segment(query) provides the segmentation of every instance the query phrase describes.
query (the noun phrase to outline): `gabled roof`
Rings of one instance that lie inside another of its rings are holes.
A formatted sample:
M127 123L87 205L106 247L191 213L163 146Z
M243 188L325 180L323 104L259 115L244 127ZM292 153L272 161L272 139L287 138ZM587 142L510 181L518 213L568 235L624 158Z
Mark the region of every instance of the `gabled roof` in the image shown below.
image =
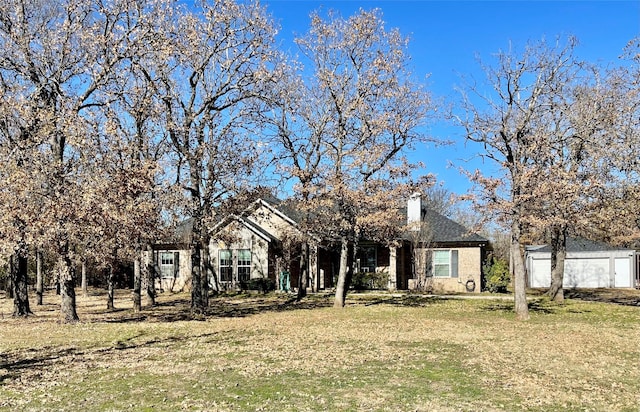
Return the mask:
M176 238L182 241L188 241L193 231L193 227L194 219L192 218L188 218L178 223L174 230L174 234Z
M261 204L276 213L281 217L289 222L294 225L298 224L300 222L301 216L300 212L296 210L290 202L285 202L272 196L257 199L252 205L255 207ZM245 211L245 213L250 213L252 206Z
M270 241L274 240L273 236L248 217L258 207L262 205L276 213L296 227L302 216L293 201L283 201L274 197L263 197L257 199L243 212L239 215L229 215L220 220L211 230L215 233L227 226L231 221L236 220L240 222L255 233L266 240ZM462 225L429 208L422 206L422 221L428 224L432 233L429 242L441 244L477 244L488 243L488 239L471 231ZM185 238L191 233L193 222L192 217L179 224L175 231L179 238ZM398 224L400 228L406 224L407 209L403 207L400 211L401 220ZM410 235L402 236L408 240Z
M629 249L612 246L603 242L592 241L583 238L569 237L567 239L567 252L594 252L618 250L632 250ZM527 248L528 252L551 253L551 246L547 244L548 245L529 246Z
M191 241L191 237L193 229L193 218L188 218L178 223L175 227L166 228L164 236L161 237L154 242L152 247L166 249L181 249L188 248L188 246Z
M476 244L483 243L488 243L488 239L484 237L472 232L462 225L426 207L422 207L422 220L429 225L433 233L430 241L441 244L466 243ZM299 223L301 214L295 207L295 204L291 202L285 202L275 198L262 199L281 213L287 216L294 222ZM404 219L398 224L402 226L406 225L406 217L407 211L404 207L399 213Z
M220 222L212 229L212 233L218 233L223 230L230 224L235 221L243 225L247 228L252 232L266 241L271 242L277 240L269 233L261 227L254 222L242 216L230 215L225 218Z

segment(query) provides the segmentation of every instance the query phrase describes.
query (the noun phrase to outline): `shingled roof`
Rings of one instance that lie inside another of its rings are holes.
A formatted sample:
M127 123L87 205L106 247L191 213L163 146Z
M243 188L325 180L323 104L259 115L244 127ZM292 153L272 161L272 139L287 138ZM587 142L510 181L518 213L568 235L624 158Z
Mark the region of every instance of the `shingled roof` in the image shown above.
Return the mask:
M471 231L466 227L427 207L422 206L422 222L426 223L432 232L430 241L439 244L450 244L467 243L476 244L489 243L488 239L478 234ZM407 213L407 209L403 208L400 215L404 217L404 222L406 222ZM406 235L407 241L412 236Z
M284 201L272 196L268 197L264 197L261 199L279 211L283 214L291 219L296 223L300 223L302 219L302 214L296 207L296 203L294 200L290 200Z
M469 229L433 210L423 206L422 209L422 220L430 226L433 232L431 241L435 243L446 244L470 243L475 244L488 243L488 239L470 231ZM270 204L295 221L299 223L301 214L295 207L295 202L291 202L281 201L275 197L267 200ZM400 226L406 223L407 208L403 208L400 214L403 218L403 221L399 222Z
M433 232L433 241L438 243L453 242L477 242L481 243L488 242L486 238L470 231L469 229L458 223L430 209L423 209L423 221L429 224Z
M567 240L567 252L595 252L617 250L629 250L631 249L620 248L601 242L593 241L582 238L568 237ZM528 247L528 251L536 252L551 253L551 245L543 245L545 246L533 247Z
M461 243L473 245L488 243L488 239L484 237L472 232L466 227L425 206L422 206L422 221L428 225L432 233L429 241L437 244L446 245L460 244ZM287 201L283 201L277 198L270 196L260 198L266 203L297 223L301 221L301 214L296 206L296 202L291 200ZM176 227L174 236L181 241L187 241L192 229L193 219L189 218L182 222ZM407 220L407 208L401 208L399 217L402 219L398 224L404 226ZM407 234L404 239L409 240L411 236Z

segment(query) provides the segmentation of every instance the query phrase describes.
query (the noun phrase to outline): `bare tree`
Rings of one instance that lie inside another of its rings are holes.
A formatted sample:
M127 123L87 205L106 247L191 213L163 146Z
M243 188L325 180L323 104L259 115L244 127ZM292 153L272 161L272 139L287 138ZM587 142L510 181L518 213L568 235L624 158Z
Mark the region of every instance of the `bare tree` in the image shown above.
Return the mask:
M182 203L185 214L193 219L193 227L191 245L192 311L203 312L208 305L208 277L201 272L207 257L210 235L207 228L214 218L215 208L225 197L248 186L259 155L260 149L252 131L247 102L264 94L263 88L270 80L269 64L273 53L271 47L276 28L259 3L224 1L199 2L192 8L178 12L173 18L164 20L164 26L158 36L162 37L162 44L153 60L148 62L147 70L149 81L164 105L164 127L168 134L174 154L176 182L180 194L186 194L187 201Z
M266 131L271 143L275 174L281 177L284 185L290 182L294 184L295 195L297 199L296 205L300 213L299 230L287 235L286 247L292 249L284 252L289 256L294 249L301 248L300 267L297 297L298 301L306 296L309 259L309 242L313 240L313 233L318 232L314 225L313 212L311 207L312 187L318 184L324 165L323 161L327 149L323 142L331 119L322 105L318 105L317 92L313 85L304 80L302 66L295 62L282 59L275 72L278 79L271 88L267 99L262 102L266 108L254 111L262 115L260 121L267 125ZM291 259L284 259L287 268Z
M511 229L511 241L510 254L513 261L515 310L518 319L525 320L529 318L526 296L526 278L522 242L530 217L536 215L531 212L532 205L539 204L535 188L541 183L540 168L541 154L550 147L546 144L551 138L546 132L546 123L551 103L566 90L567 82L573 81L578 65L572 54L576 42L570 38L567 43L550 46L543 42L527 46L521 55L512 51L498 53L496 67L484 67L492 94L487 95L477 86L471 86L465 95L462 108L467 113L458 119L466 130L468 139L482 144L486 150L481 155L497 162L503 172L497 177L486 177L479 170L471 177L481 190L478 200L503 221L508 223Z
M3 82L19 110L18 122L8 129L15 136L25 136L20 140L33 142L24 147L23 157L31 170L25 186L32 188L30 200L18 211L30 233L38 233L44 241L52 244L58 256L57 274L61 287L62 304L61 309L63 321L71 322L78 319L75 307L75 278L74 267L75 255L72 245L83 238L92 211L87 207L85 194L94 188L91 175L85 173L95 148L91 136L97 134L104 126L96 115L98 108L107 106L110 100L108 87L117 77L124 62L130 61L135 54L133 44L151 39L153 32L147 23L154 20L148 12L156 7L156 2L142 3L132 0L117 1L105 6L92 0L70 1L39 1L5 0L0 11L0 41L3 51L0 60Z
M616 168L611 149L617 146L620 108L629 106L618 88L613 85L595 68L577 71L583 65L574 62L574 72L565 80L562 88L558 88L554 97L549 99L549 108L544 125L539 132L543 136L541 140L547 149L540 155L537 161L540 184L533 188L537 202L536 217L531 223L535 228L548 231L551 248L551 284L547 294L555 301L563 301L563 278L568 234L584 231L599 210L610 201L609 188L615 187L620 175L620 169Z
M547 293L553 301L563 301L563 278L568 234L579 232L591 225L590 221L601 207L610 201L609 187L614 187L620 173L614 165L611 149L616 145L621 107L628 107L618 88L606 78L601 70L577 59L574 54L575 40L570 38L566 44L550 47L544 43L532 46L519 59L512 72L503 71L506 78L521 79L519 84L506 84L514 93L504 95L507 99L518 100L528 92L530 97L516 107L522 113L528 113L528 119L516 133L517 139L512 140L514 149L525 153L520 169L518 185L520 194L527 201L521 204L520 221L527 229L529 239L546 232L551 248L551 284Z
M310 31L296 41L314 73L305 89L311 111L306 111L315 119L313 133L320 132L321 145L313 149L323 152L323 158L319 167L320 175L311 187L311 207L325 237L335 240L340 246L340 267L336 291L335 307L342 307L349 287L348 253L355 254L358 240L363 233L371 234L388 231L398 204L391 199L390 189L403 180L411 167L403 156L404 151L418 141L427 139L416 130L424 122L431 107L430 98L418 83L414 82L408 68L407 41L398 31L385 29L380 12L376 10L369 12L362 10L346 20L331 11L324 19L319 13L312 14Z
M422 292L431 292L433 287L432 258L433 253L431 249L434 235L431 225L427 222L416 222L416 224L407 228L407 237L410 242L412 254L412 265L413 277L416 281L415 289Z
M152 88L148 88L142 61L152 53L153 45L140 45L135 57L126 68L122 69L118 81L110 85L109 92L113 97L108 107L100 110L107 126L104 132L96 136L98 150L94 158L94 176L102 178L103 184L96 189L95 210L101 211L97 215L101 220L99 240L93 240L94 250L101 251L110 273L108 285L111 291L113 284L113 269L120 260L134 260L134 289L133 293L134 311L140 311L142 304L142 270L141 266L142 248L160 235L162 202L166 195L161 186L167 179L167 172L160 167L161 162L166 161L167 147L164 131L160 126L162 105ZM109 294L108 307L113 308L113 295ZM97 226L100 222L93 222Z
M449 218L452 218L454 214L458 211L457 204L458 200L458 196L445 187L443 184L434 184L426 189L423 198L423 202L424 206L440 214Z
M640 78L640 37L630 40L622 56L626 59L621 66L607 70L606 82L601 89L613 100L613 109L601 114L599 106L599 114L608 116L615 126L608 132L610 136L606 141L609 166L609 181L601 191L602 204L600 208L593 208L584 219L589 223L582 228L585 233L600 240L632 247L637 247L640 236L640 220L637 212L640 205Z

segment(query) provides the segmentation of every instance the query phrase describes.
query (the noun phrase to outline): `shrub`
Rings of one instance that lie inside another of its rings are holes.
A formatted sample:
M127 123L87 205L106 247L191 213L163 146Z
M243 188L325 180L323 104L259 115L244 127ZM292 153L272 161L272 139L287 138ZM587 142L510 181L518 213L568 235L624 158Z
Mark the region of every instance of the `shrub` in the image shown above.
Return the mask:
M270 279L266 278L253 278L246 282L241 282L241 290L257 290L263 292L261 293L266 293L275 290L276 286L274 281Z
M486 264L483 268L483 272L486 280L485 285L486 290L492 293L507 293L507 288L511 281L508 263L505 259L497 259L493 258L490 263Z
M353 275L351 283L351 287L355 290L359 291L361 290L376 289L385 289L387 286L388 278L388 274L383 272L358 272Z

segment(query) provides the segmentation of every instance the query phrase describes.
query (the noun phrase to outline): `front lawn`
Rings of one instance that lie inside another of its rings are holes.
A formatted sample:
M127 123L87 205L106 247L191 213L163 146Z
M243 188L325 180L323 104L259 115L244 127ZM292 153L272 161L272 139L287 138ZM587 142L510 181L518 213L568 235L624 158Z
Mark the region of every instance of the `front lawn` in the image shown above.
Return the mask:
M36 315L27 319L10 318L12 302L0 297L0 410L137 411L207 410L212 411L342 411L349 410L410 411L492 411L496 410L567 411L637 411L640 403L640 307L635 305L573 300L559 306L534 297L530 322L515 322L510 301L494 299L476 300L427 298L414 296L354 295L343 310L333 309L331 296L312 296L299 304L277 295L225 296L212 299L210 315L193 319L189 314L189 295L161 295L159 306L136 314L132 313L129 292L121 291L116 301L117 311L107 312L104 296L78 297L78 311L82 321L74 325L58 324L56 295L46 295L44 307L31 306Z

